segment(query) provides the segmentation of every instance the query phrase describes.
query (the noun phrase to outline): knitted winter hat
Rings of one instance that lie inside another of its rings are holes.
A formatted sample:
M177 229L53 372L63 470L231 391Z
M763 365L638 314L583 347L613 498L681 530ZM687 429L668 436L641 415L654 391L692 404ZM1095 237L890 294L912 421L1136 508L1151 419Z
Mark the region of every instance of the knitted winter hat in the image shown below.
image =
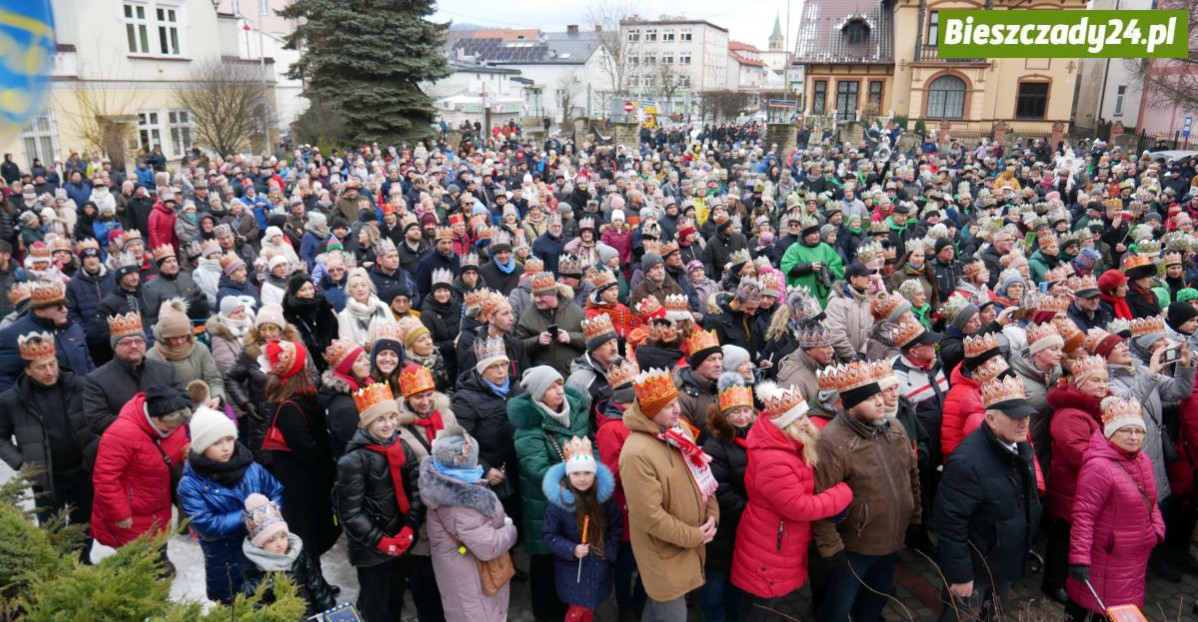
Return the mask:
M526 370L523 374L520 382L521 386L530 392L534 400L538 402L542 400L544 393L556 382L563 382L563 376L551 366L541 365Z
M162 338L185 337L193 334L191 321L187 314L187 302L181 298L173 298L161 307L156 328L158 333Z
M283 315L283 309L279 304L271 303L263 305L256 314L255 327L259 328L265 324L271 324L283 330L287 327L287 323Z
M652 268L658 265L662 265L664 263L662 258L659 254L651 252L646 252L643 256L641 262L641 270L646 273Z
M189 395L181 389L172 385L154 385L145 390L145 405L147 413L150 417L161 418L180 411L185 411L190 414L192 405Z
M735 345L727 344L721 347L723 358L723 369L730 371L734 371L742 364L750 360L750 353L745 349Z
M189 429L191 440L191 451L197 455L201 455L210 447L222 439L230 436L236 439L238 435L237 427L229 417L223 413L210 408L202 406L196 409L189 423Z
M252 493L246 498L243 518L251 543L256 547L261 548L278 533L290 534L289 529L277 505L265 496L259 493Z
M478 442L459 426L451 425L440 431L432 444L432 458L439 464L446 467L471 469L478 465Z

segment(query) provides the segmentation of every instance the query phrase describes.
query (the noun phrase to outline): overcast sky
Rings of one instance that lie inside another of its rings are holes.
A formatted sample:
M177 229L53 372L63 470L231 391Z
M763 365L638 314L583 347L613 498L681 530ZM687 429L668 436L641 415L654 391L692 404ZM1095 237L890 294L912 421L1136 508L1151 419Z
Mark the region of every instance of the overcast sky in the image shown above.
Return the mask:
M663 0L641 1L629 0L643 18L656 18L661 15L684 16L689 19L705 20L729 29L731 38L765 49L776 15L780 16L784 34L786 29L788 0ZM589 3L594 0L570 0L555 2L540 0L508 0L484 3L477 0L438 0L434 19L440 21L451 20L456 23L469 23L491 28L536 28L552 31L564 31L567 24L579 24L585 27ZM789 0L792 32L797 29L802 0ZM793 35L788 39L793 42Z

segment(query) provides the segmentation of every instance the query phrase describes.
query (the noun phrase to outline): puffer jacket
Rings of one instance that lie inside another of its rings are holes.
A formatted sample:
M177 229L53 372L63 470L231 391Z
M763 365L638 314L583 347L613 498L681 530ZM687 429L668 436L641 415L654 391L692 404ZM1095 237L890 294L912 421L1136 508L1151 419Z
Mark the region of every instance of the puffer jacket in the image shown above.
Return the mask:
M1172 495L1163 454L1161 428L1164 424L1164 407L1178 404L1194 391L1195 366L1198 360L1191 360L1191 367L1183 367L1178 364L1173 365L1172 376L1161 374L1151 375L1137 362L1133 367L1109 366L1111 391L1114 395L1125 398L1134 397L1141 403L1146 431L1142 451L1152 463L1158 499L1165 499Z
M109 349L107 319L101 311L101 301L116 287L113 275L102 262L97 275L90 275L83 269L78 269L67 286L66 291L69 316L74 323L82 327L85 334L89 350L96 351L97 346L102 350Z
M704 584L706 552L700 528L710 517L719 522L718 500L713 493L704 500L679 450L657 437L663 431L634 404L624 411L623 424L631 430L619 458L620 479L628 500L630 540L646 592L654 601L668 601L683 596Z
M405 527L411 529L414 538L418 538L418 529L423 519L424 507L419 497L417 483L419 463L414 451L399 436L392 436L387 442L380 442L372 437L364 430L358 430L349 442L345 454L338 460L337 477L334 492L338 517L347 537L349 562L356 567L367 567L383 564L397 559L378 551L377 546L381 538L395 536ZM387 457L368 448L372 446L382 448L391 447L395 442L403 446L404 462L401 468L403 495L407 499L408 511L402 514L398 501L399 494L393 481Z
M46 429L45 413L39 412L35 405L40 402L39 394L54 393L53 399L60 400L65 408L64 416L71 429L58 431L64 436L73 435L81 452L95 443L95 437L85 417L82 402L84 380L68 370L61 370L58 381L53 387L41 387L26 375L20 376L12 388L0 394L0 458L14 470L19 470L23 464L38 465L41 469L31 476L32 483L44 491L54 493L54 473L71 472L69 464L57 469L53 461L52 434ZM87 474L80 465L74 468L82 480Z
M940 439L941 461L945 464L951 454L965 437L965 429L976 429L984 417L984 407L981 399L980 388L976 381L966 374L963 365L958 365L951 375L950 388L944 402Z
M63 326L56 326L51 319L39 317L30 311L0 331L0 392L9 389L24 370L24 363L20 356L16 341L20 336L33 332L48 332L54 336L56 356L61 369L69 370L82 377L96 368L89 353L85 335L81 326L71 321ZM107 325L105 321L105 339L107 339Z
M541 539L542 520L548 503L541 486L549 469L554 465L564 462L562 445L573 437L590 437L590 431L584 395L572 387L565 387L565 399L570 409L568 428L548 416L534 401L531 393L523 393L509 400L506 407L508 417L515 429L514 445L519 465L522 518L526 542L530 555L546 555L552 553Z
M623 423L622 418L625 408L614 400L610 400L605 403L603 411L596 416L595 445L600 457L600 461L607 466L615 479L614 499L621 511L624 528L621 541L628 542L630 538L628 526L628 512L626 498L619 477L619 459L624 443L631 432Z
M1144 607L1145 572L1151 550L1165 538L1165 526L1158 506L1152 462L1143 451L1131 455L1115 447L1099 432L1092 438L1079 475L1073 511L1070 539L1069 565L1088 565L1090 582L1107 607L1128 604ZM1092 612L1104 613L1087 586L1070 577L1066 581L1066 589L1071 600Z
M326 370L320 377L321 384L317 398L320 407L325 410L327 425L334 457L339 458L345 453L350 442L358 431L359 412L353 399L353 389L345 379L334 374L332 370Z
M240 482L232 489L197 472L189 459L184 466L178 489L178 498L182 510L199 536L204 559L207 594L209 600L227 602L241 590L241 571L238 560L238 552L247 533L243 518L245 500L250 494L257 493L264 495L282 507L282 486L262 465L252 462L246 466ZM237 452L249 452L244 446L239 446Z
M783 597L805 584L808 577L807 557L812 536L811 527L813 522L841 513L854 498L848 483L841 482L818 494L814 493L815 482L813 469L803 460L801 444L771 422L767 413L762 413L748 434L748 467L744 478L749 500L738 525L734 525L736 541L732 567L732 583L750 594L764 598Z
M857 292L845 281L834 286L826 308L827 327L833 339L833 345L837 355L845 360L849 360L866 353L873 323L867 294Z
M422 461L419 472L420 496L427 509L426 520L430 543L432 561L447 622L500 622L507 617L511 586L510 582L493 595L486 595L482 589L478 561L495 559L516 545L517 529L513 524L507 523L503 506L482 480L470 485L437 472L430 457ZM461 545L467 548L466 555L459 552Z
M242 565L242 592L248 595L255 593L264 582L268 584L262 602L267 603L274 602L272 572L282 572L294 582L299 594L308 604L305 615L311 617L332 608L335 602L331 589L311 555L303 546L302 538L292 532L289 536L289 547L287 552L282 554L271 553L253 545L247 537L242 542L242 551L248 563Z
M848 482L854 494L849 517L839 524L821 521L812 524L812 533L821 556L827 558L842 550L865 555L885 555L896 552L904 546L906 526L921 523L921 508L919 478L912 443L901 426L889 421L879 426L868 425L842 412L823 428L818 441L819 468L816 472L816 490L822 492L841 482Z
M107 428L101 439L93 473L95 494L91 520L91 532L96 541L107 546L118 548L151 531L159 533L171 527L171 469L185 460L186 431L182 426L163 439L144 413L145 393L138 393L122 408L115 422ZM117 523L129 518L133 520L130 528L117 527Z
M718 407L709 411L707 419L709 435L703 446L704 451L713 458L710 464L713 476L719 484L716 494L720 511L721 520L714 538L707 546L706 568L727 574L732 569L733 553L738 527L748 499L745 476L749 461L746 446L746 438L751 428L738 429L733 426L723 414L718 411Z
M452 407L459 425L479 442L479 463L485 470L506 468L509 480L504 488L509 488L515 485L511 480L518 467L513 441L514 429L507 413L507 402L524 392L518 382L509 378L510 389L505 397L498 396L477 371L472 369L459 380L452 401Z
M592 552L580 561L574 555L574 549L581 541L573 494L561 484L567 477L564 463L558 463L548 470L543 480L542 491L548 503L539 535L545 546L555 557L555 584L558 598L565 603L594 609L609 597L613 587L613 570L618 557L623 526L620 509L612 497L615 485L612 473L604 464L597 465L594 484L597 499L601 505L605 524L603 535L603 557L595 554L596 547L592 544Z
M1054 518L1067 522L1072 520L1073 506L1078 476L1093 435L1103 429L1102 420L1101 399L1083 393L1073 384L1052 388L1047 394L1047 401L1054 413L1050 424L1051 450L1050 476L1048 482L1048 510Z

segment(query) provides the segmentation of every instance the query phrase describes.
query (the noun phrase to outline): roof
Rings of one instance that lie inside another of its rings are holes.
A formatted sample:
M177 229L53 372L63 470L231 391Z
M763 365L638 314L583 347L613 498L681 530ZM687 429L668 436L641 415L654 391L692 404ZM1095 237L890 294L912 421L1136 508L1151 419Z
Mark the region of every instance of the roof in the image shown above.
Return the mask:
M455 72L466 73L508 74L519 75L519 70L468 63L456 61L451 59L448 63L450 69Z
M803 7L802 27L797 31L794 64L830 63L853 64L894 64L894 26L893 13L885 3L874 0L806 0ZM849 45L845 29L853 21L863 22L869 30L865 43L860 45Z
M525 40L479 37L461 38L452 44L451 56L459 50L464 54L475 58L479 61L491 64L585 64L601 43L601 33L587 32L568 32L540 33L540 36Z
M621 27L634 26L649 26L672 25L704 25L715 29L727 33L728 29L705 20L689 20L680 18L674 19L668 19L648 20L635 15L620 20Z
M729 55L737 62L742 65L760 67L764 67L765 63L762 61L749 58L742 55L730 48L729 51Z
M540 32L538 29L533 28L531 29L484 29L472 31L471 38L492 38L506 40L531 39L536 39Z
M760 54L763 51L753 46L753 45L737 41L730 40L728 46L731 51L743 51Z
M780 17L777 13L776 16L775 21L772 32L769 38L772 40L775 39L780 39L784 38L781 30Z

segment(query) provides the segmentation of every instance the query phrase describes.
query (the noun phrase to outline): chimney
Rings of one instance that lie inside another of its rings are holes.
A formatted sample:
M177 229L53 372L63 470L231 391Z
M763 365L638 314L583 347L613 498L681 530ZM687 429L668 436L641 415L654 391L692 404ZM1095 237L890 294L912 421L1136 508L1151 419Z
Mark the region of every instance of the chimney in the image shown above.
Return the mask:
M602 32L603 28L601 24L595 24L594 27L594 31L597 32Z
M571 25L567 25L567 33L574 34L579 34L579 27L576 23Z

